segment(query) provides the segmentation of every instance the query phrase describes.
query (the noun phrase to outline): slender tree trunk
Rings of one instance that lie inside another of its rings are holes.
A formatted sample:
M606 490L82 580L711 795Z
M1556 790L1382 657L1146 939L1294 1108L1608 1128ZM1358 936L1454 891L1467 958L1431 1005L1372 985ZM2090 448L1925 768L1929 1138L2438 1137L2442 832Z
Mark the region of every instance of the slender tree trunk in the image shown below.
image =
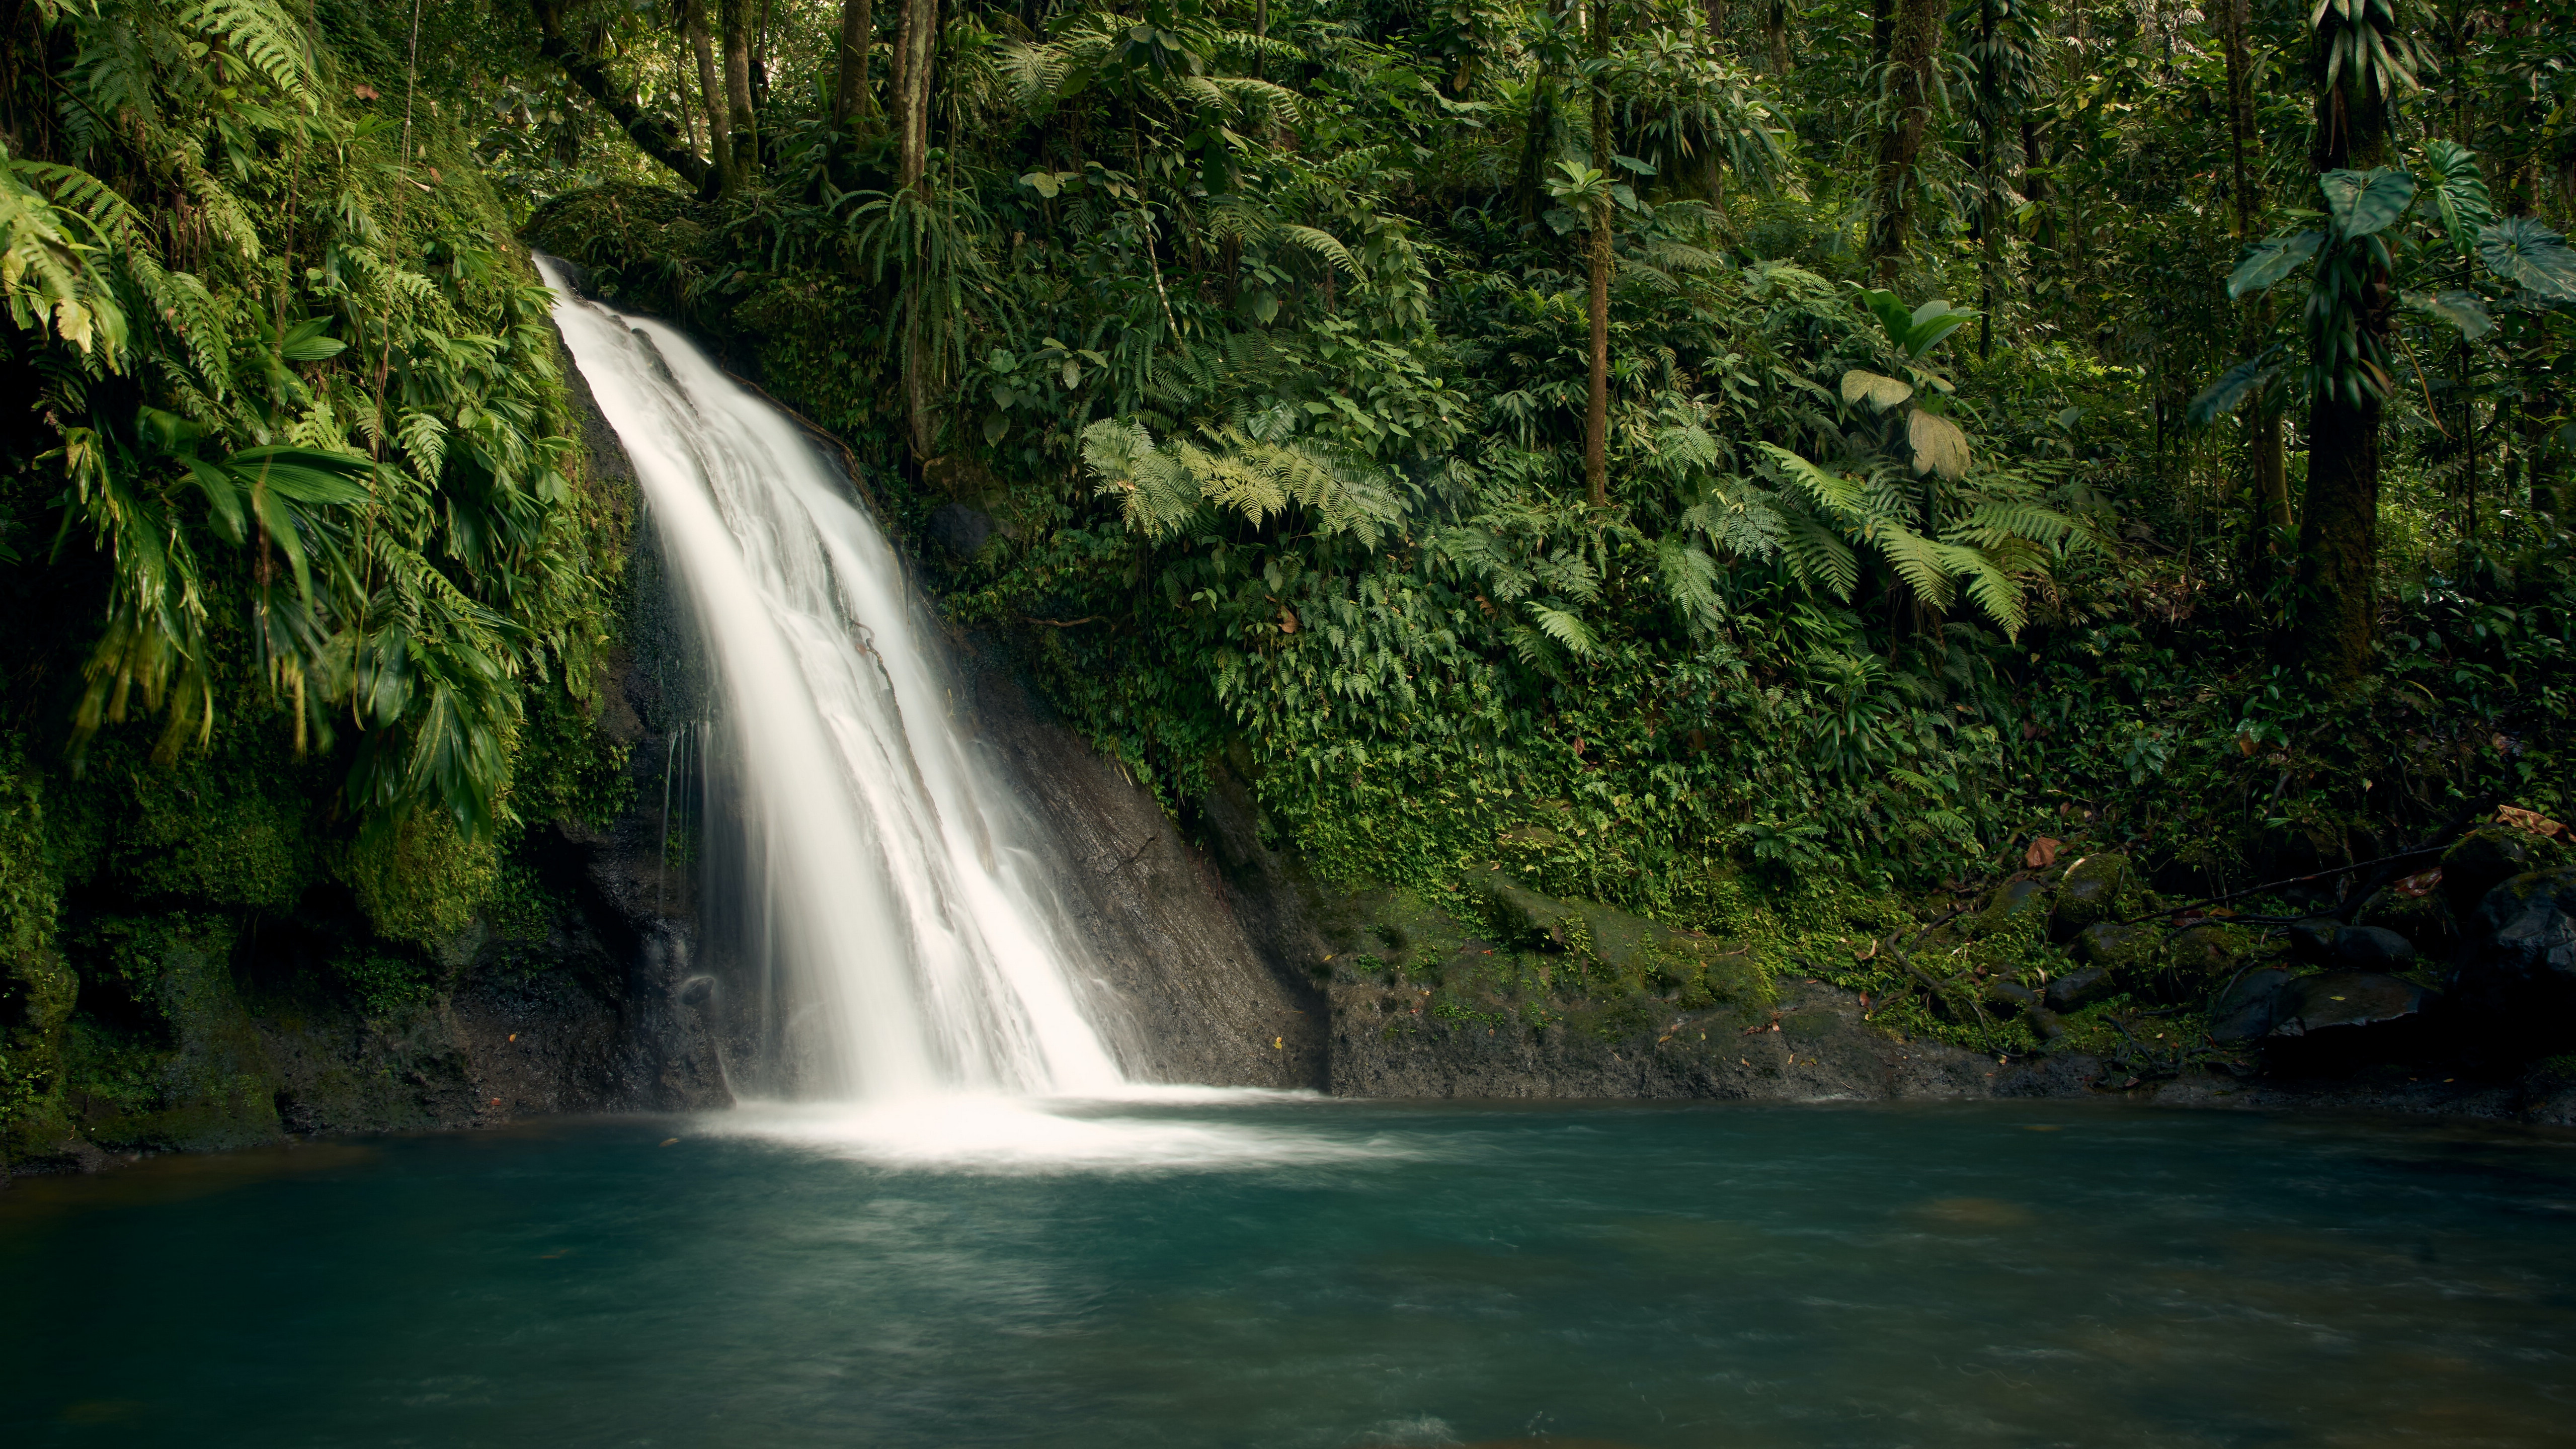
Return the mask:
M681 0L682 24L695 60L702 104L708 126L708 148L720 190L730 195L737 180L732 163L730 110L717 65L705 13L704 0Z
M1765 44L1772 72L1776 75L1785 75L1791 66L1787 34L1787 11L1786 0L1770 0L1764 12L1763 31Z
M873 40L873 20L870 0L843 0L839 40L837 76L833 102L832 120L836 126L846 125L855 117L873 115L874 105L868 90L870 53Z
M2304 666L2342 682L2358 679L2371 668L2377 613L2376 531L2380 486L2382 400L2367 388L2349 402L2335 388L2321 387L2312 392L2308 427L2309 463L2299 542L2297 616L2287 638L2288 653ZM2321 29L2313 34L2313 73L2317 90L2317 143L2311 157L2315 172L2372 168L2385 161L2390 120L2382 97L2325 83L2328 33ZM2384 338L2388 325L2390 280L2384 272L2366 280L2356 320L2365 337Z
M2256 508L2256 541L2251 553L2256 593L2268 589L2276 564L2276 533L2291 524L2280 400L2273 386L2265 386L2251 399L2244 426ZM2249 152L2255 141L2255 118L2250 89L2249 0L2220 0L2227 84L2234 230L2239 241L2250 242L2257 233L2258 204ZM2243 335L2244 351L2252 353L2269 327L2271 303L2266 299L2250 314Z
M1976 228L1982 251L1981 283L1982 297L1979 324L1979 354L1981 361L1990 359L1994 315L1999 302L2002 265L2002 186L2001 133L2007 96L1997 72L1995 0L1979 0L1979 173L1982 184Z
M1916 166L1931 117L1934 87L1933 67L1939 44L1944 8L1942 0L1896 0L1889 43L1886 94L1890 114L1882 135L1874 183L1876 202L1870 250L1881 284L1893 283L1909 242Z
M740 185L760 172L757 131L757 118L750 86L751 0L719 0L724 83L728 102L732 159L735 185Z
M932 85L940 0L904 0L892 85L898 128L897 183L900 188L924 187L931 114Z
M1727 0L1704 0L1703 11L1711 41L1722 41L1726 30L1728 18Z
M2232 171L2231 190L2236 216L2236 237L2249 242L2254 235L2253 196L2248 150L2255 124L2250 88L2250 63L2246 35L2249 19L2249 0L2219 0L2223 8L2223 37L2228 103Z
M1588 499L1595 508L1608 506L1606 458L1608 422L1608 301L1612 251L1612 204L1606 196L1595 205L1589 251L1589 387L1586 418L1585 469ZM1615 145L1612 138L1606 74L1595 73L1592 84L1591 113L1595 167L1606 173L1615 173ZM1609 55L1609 0L1591 0L1592 53L1596 62L1606 62Z

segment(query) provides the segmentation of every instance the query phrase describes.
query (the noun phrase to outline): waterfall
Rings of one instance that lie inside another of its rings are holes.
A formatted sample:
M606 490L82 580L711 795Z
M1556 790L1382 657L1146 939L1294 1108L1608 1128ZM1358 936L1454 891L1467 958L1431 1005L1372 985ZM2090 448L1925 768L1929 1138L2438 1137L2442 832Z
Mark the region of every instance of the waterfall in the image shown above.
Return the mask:
M881 1105L941 1096L1110 1096L1126 1085L1078 993L1080 944L1054 904L1041 863L1019 840L1019 810L955 721L938 637L887 541L851 497L844 475L791 420L733 380L676 330L577 297L556 264L540 259L564 341L632 463L671 572L710 655L719 713L703 745L707 769L729 785L741 937L777 989L768 1030L785 1079L804 1097Z

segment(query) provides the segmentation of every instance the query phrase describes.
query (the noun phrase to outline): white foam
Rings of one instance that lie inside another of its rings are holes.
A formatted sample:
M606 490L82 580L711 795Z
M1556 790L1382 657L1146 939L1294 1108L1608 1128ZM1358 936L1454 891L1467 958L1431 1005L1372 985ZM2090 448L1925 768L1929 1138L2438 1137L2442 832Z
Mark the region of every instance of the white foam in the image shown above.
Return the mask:
M885 1167L1004 1175L1051 1173L1151 1173L1253 1170L1288 1166L1414 1159L1419 1154L1399 1140L1380 1135L1363 1139L1291 1127L1138 1114L1137 1107L1325 1101L1311 1094L1248 1089L1138 1088L1111 1097L1037 1098L948 1094L865 1103L751 1102L703 1120L710 1135L748 1137Z

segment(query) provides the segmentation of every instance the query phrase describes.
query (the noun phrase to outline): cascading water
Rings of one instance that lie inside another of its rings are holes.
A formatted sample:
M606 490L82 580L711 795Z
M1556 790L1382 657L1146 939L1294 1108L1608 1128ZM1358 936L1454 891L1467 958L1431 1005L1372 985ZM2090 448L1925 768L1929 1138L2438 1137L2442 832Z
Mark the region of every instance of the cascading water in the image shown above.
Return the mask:
M666 554L712 657L722 715L709 746L735 787L745 853L743 924L783 990L777 1037L803 1096L874 1103L956 1094L1109 1096L1127 1084L1075 991L1079 947L1052 906L1041 868L1012 839L1010 804L953 724L936 641L886 540L846 494L843 479L793 423L722 373L680 333L573 296L558 268L543 260L565 342L631 460Z

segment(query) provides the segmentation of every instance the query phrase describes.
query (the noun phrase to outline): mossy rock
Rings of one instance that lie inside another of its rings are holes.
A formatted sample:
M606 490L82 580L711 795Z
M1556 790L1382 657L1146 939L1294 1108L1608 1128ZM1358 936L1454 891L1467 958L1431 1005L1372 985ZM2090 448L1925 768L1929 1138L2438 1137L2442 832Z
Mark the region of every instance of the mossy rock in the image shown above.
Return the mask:
M2410 941L2422 955L2437 957L2448 956L2460 940L2457 922L2445 897L2438 888L2416 894L2392 886L2373 894L2356 916L2357 926L2390 930Z
M2048 886L2038 880L2025 878L2007 881L1995 889L1984 906L1968 923L1968 936L1982 938L2002 934L2023 920L2046 917L2051 905Z
M2467 922L2490 889L2513 877L2566 864L2566 852L2553 840L2503 824L2487 824L2474 829L2447 850L2441 858L2441 894L2455 920Z
M1769 980L1747 947L1676 929L1599 902L1555 898L1529 888L1504 871L1491 869L1472 873L1464 883L1499 944L1570 958L1548 972L1554 992L1616 998L1634 995L1669 997L1697 1009L1722 1002L1767 1000Z
M2092 926L2115 920L2132 883L2133 871L2128 856L2113 853L2088 856L2075 863L2066 873L2058 887L2051 917L2051 937L2061 942L2074 940Z
M2106 921L2090 925L2074 939L2072 953L2086 965L2104 967L2119 975L2134 977L2154 967L2159 955L2159 929L2151 923L2125 925Z
M1503 869L1489 869L1470 873L1463 883L1496 937L1507 945L1555 950L1569 950L1583 926L1582 912L1573 905L1529 888Z
M2233 973L2260 945L2260 937L2248 928L2213 922L2205 922L2177 933L2167 946L2166 955L2171 966L2187 973L2209 976L2221 976Z

